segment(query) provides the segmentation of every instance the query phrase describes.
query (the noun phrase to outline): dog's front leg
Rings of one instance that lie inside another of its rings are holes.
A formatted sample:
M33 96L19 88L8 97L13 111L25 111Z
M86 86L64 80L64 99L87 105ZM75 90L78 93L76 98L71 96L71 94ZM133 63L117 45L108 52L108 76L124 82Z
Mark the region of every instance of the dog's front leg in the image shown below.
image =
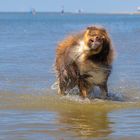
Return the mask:
M58 85L58 94L64 96L62 95L66 95L65 90L65 86L62 86L65 84L61 84L63 83L59 80Z
M107 83L103 83L105 84L99 86L101 91L101 97L102 99L106 99L108 96L108 90Z
M82 89L80 92L80 95L84 98L86 98L88 94L88 93L86 89Z
M58 95L65 95L63 91L59 86L58 89Z
M87 89L85 86L85 85L84 81L82 81L80 80L78 85L80 93L80 96L84 98L86 98L88 94Z

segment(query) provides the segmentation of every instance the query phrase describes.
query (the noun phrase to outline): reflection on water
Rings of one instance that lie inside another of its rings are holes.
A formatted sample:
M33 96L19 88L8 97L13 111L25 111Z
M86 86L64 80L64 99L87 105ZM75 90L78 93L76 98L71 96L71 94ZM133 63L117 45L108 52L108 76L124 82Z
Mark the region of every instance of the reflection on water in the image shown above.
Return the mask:
M73 131L77 137L91 138L95 137L107 137L110 133L111 135L112 130L109 128L109 124L110 124L109 120L107 116L107 112L103 110L89 110L85 108L82 109L78 110L77 110L66 112L64 112L59 114L60 116L59 122L62 124L64 124L68 125L68 129L67 127L63 130L69 131Z

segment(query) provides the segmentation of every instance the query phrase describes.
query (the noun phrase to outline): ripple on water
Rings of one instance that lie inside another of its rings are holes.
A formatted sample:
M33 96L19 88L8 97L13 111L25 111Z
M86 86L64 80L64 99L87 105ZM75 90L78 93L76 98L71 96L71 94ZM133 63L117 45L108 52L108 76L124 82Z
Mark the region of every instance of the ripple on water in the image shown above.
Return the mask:
M110 126L112 129L113 133L110 135L115 136L136 136L134 137L138 136L139 138L140 134L140 109L126 109L128 110L124 110L114 111L108 114L108 116L111 122L113 122Z

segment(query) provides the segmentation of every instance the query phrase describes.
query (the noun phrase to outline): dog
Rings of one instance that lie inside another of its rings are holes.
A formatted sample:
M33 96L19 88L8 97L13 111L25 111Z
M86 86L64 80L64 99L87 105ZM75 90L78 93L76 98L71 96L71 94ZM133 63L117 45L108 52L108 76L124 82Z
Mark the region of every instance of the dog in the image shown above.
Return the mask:
M91 92L94 91L94 87L97 86L100 88L101 92L101 98L106 99L108 96L108 92L107 81L112 69L112 64L114 56L114 49L112 46L111 40L105 28L101 27L93 26L89 26L91 27L87 27L84 31L68 37L59 43L57 48L56 50L56 54L55 67L58 84L58 93L62 95L68 94L65 92L77 86L79 90L80 94L80 96L84 98L88 97Z

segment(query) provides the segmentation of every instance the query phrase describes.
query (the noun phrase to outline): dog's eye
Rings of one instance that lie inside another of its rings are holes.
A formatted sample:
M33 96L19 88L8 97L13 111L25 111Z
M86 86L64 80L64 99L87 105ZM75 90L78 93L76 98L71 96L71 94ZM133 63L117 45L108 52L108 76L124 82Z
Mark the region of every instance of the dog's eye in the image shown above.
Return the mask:
M103 39L105 39L105 36L100 37Z
M89 43L90 41L91 43L95 41L93 39L89 39Z

